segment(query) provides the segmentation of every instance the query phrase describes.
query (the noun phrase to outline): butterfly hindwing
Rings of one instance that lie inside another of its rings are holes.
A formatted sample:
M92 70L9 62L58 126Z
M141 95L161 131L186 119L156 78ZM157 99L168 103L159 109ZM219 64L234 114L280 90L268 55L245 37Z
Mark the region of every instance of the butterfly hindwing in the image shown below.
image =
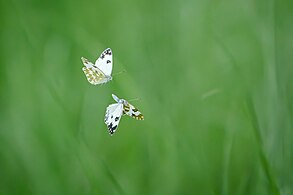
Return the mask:
M140 111L132 105L127 102L128 103L124 105L123 109L123 113L132 117L138 120L144 120L144 117Z
M117 129L122 115L123 113L123 104L119 103L115 103L108 106L106 110L105 121L106 124L110 134L113 135Z
M89 68L87 67L83 67L82 69L87 78L88 82L94 85L101 84L108 82L108 81L105 76L100 70L96 69L93 67Z
M102 52L100 56L96 61L94 66L101 70L105 75L110 76L112 72L113 60L112 54L112 50L109 48L106 49Z

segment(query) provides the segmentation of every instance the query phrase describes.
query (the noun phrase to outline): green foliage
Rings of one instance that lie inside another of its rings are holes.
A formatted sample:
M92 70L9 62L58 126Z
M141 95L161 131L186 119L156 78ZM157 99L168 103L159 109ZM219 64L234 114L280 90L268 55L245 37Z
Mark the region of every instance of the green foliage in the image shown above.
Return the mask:
M42 195L71 194L225 194L282 194L286 195L293 194L293 93L292 39L293 3L288 1L261 0L257 1L190 1L186 0L160 1L147 0L139 1L73 1L67 0L57 1L15 0L1 2L1 13L0 120L0 194L38 194ZM113 81L101 86L93 86L88 83L82 71L81 55L92 61L108 46L114 51L114 74L126 69L124 74L113 75ZM109 137L104 120L105 108L112 102L111 93L125 99L142 98L133 104L139 108L145 117L145 121L137 121L129 117L122 117L117 133Z

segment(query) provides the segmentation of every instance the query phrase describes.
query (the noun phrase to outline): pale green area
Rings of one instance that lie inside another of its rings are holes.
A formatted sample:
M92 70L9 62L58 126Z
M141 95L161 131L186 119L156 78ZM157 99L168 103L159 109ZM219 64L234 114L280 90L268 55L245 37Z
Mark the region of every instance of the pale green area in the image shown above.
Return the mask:
M144 0L140 1L128 0L90 1L54 0L48 1L26 0L2 1L0 10L1 33L0 106L0 195L16 194L43 195L115 194L132 195L149 194L154 195L171 194L246 195L293 194L293 5L292 1L255 0L221 1L177 0L170 1ZM126 73L116 75L110 83L100 86L89 85L81 69L81 55L93 62L106 47L111 47L114 55L114 74L125 69ZM114 101L111 97L112 92L124 99L141 98L141 101L133 102L145 116L145 121L137 121L129 117L123 117L117 132L111 138L103 121L106 106Z

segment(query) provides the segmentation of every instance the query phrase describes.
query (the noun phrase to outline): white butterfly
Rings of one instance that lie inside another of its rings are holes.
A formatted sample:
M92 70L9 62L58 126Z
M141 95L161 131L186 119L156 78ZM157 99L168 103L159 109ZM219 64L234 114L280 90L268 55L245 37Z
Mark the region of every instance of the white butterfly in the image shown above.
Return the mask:
M112 80L112 75L111 77L113 62L112 52L110 48L108 48L104 50L100 56L96 61L95 64L92 63L85 58L83 57L81 57L82 63L83 61L84 66L82 69L87 78L87 79L90 83L94 85L106 83L111 80Z
M118 103L116 103L112 104L107 107L105 117L105 122L108 128L110 134L113 135L117 129L118 126L121 118L122 114L125 114L130 116L138 120L144 120L144 116L132 105L127 102L127 101L123 99L119 99L116 95L112 94L113 99Z

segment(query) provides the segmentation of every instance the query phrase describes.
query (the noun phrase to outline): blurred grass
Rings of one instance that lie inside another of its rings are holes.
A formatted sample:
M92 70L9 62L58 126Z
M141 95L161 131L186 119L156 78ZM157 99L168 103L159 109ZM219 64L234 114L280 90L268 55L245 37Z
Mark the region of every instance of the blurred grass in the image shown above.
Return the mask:
M1 23L0 120L0 194L191 194L293 194L293 145L292 120L293 116L292 61L293 38L292 13L293 3L289 1L134 1L37 1L33 0L21 1L1 1ZM92 86L88 84L81 70L81 55L93 61L106 47L111 47L114 55L114 73L125 70L123 74L116 75L110 83L100 86ZM145 114L145 121L137 121L123 116L118 131L113 137L109 136L103 120L106 106L112 102L111 92L126 100L138 97L143 100L133 103Z

